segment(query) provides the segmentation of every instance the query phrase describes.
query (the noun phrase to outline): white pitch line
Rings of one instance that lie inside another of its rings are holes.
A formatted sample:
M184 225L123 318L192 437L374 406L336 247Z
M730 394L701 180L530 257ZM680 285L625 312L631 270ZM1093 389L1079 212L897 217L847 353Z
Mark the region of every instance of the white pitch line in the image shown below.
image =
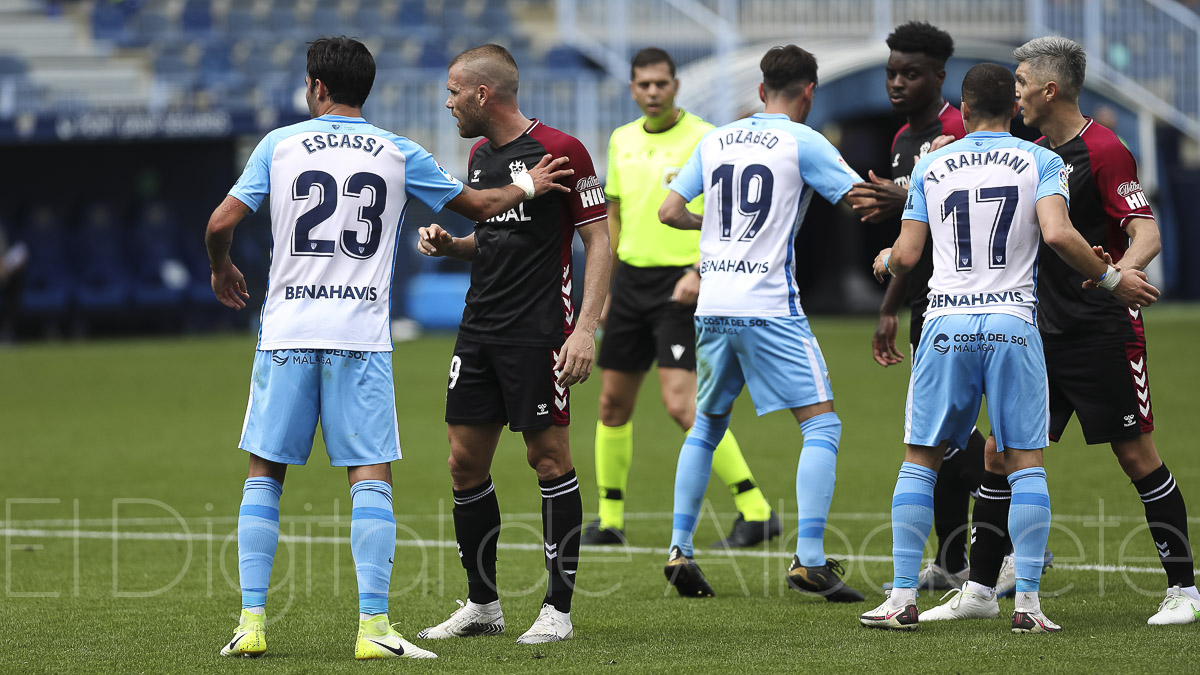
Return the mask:
M9 521L0 520L0 527L94 527L114 525L114 518L84 518L79 520L61 519L16 519ZM348 513L335 518L331 515L291 515L281 514L280 523L317 524L349 523ZM882 523L890 521L891 513L851 512L829 513L829 520L865 521ZM130 518L120 517L115 523L124 526L177 525L181 521L173 517L154 517ZM441 514L434 513L414 514L395 513L397 522L448 521L452 519L452 514L448 511ZM222 524L236 524L238 516L187 516L182 519L189 525ZM1052 514L1052 520L1057 522L1098 523L1099 514ZM669 512L630 512L625 514L626 520L647 521L661 520L668 521L674 516ZM1125 516L1104 514L1103 521L1107 523L1145 523L1144 516ZM522 521L541 519L542 514L538 512L501 514L504 519ZM776 512L784 522L794 520L798 514ZM736 512L720 512L715 515L721 520L736 517ZM1188 517L1188 523L1200 523L1200 517Z
M181 541L220 542L234 537L233 533L222 535L203 533L163 532L117 532L111 531L22 529L0 528L0 536L36 539L71 539L155 541ZM1162 568L1113 565L1059 563L1054 565L1054 569L1069 571L1082 571L1111 573L1162 574ZM787 559L794 554L790 551L748 550L725 550L704 555L710 561L723 557L762 559L772 558ZM289 535L281 533L278 541L286 543L350 545L349 537ZM598 546L584 546L583 551L593 553L664 555L662 548L631 546L620 547ZM396 543L398 547L456 549L458 543L453 540L399 539ZM850 554L840 559L853 562L891 563L891 556ZM498 542L497 547L504 550L543 551L544 543L531 544Z

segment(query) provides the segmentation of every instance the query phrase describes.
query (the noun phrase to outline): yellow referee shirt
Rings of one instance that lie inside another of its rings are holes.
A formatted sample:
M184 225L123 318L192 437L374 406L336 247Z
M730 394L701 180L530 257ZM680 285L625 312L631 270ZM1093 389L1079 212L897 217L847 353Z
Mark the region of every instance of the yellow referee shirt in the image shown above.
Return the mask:
M698 262L700 232L675 229L661 223L656 215L667 195L669 184L688 160L698 142L714 126L683 110L675 125L663 132L649 133L644 128L645 116L613 131L608 151L606 197L619 203L621 225L616 256L623 262L636 267L689 266ZM701 213L703 208L702 197L697 197L688 207L696 213Z

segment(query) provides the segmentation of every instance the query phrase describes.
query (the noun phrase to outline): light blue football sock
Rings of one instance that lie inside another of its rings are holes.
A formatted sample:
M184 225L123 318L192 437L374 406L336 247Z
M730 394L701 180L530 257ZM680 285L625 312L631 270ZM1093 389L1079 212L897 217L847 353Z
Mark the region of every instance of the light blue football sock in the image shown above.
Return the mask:
M1014 472L1007 477L1012 490L1011 504L1009 510L1008 528L1013 545L1017 592L1038 592L1051 519L1050 502L1045 470L1039 466Z
M803 445L796 476L796 489L798 512L798 530L796 551L800 564L804 566L823 566L826 561L823 545L823 537L836 479L836 462L842 427L840 420L836 413L831 412L813 416L800 424L803 435Z
M730 416L714 417L697 412L694 425L689 431L679 455L675 479L674 498L674 511L671 547L678 546L686 556L693 556L692 539L704 495L711 475L713 452L729 427Z
M914 463L904 462L901 467L893 496L892 509L894 588L916 588L922 554L933 522L933 493L938 474L931 469Z
M350 534L352 555L355 562L359 594L360 614L386 614L388 610L388 596L396 539L396 523L392 508L392 489L386 482L375 480L364 480L351 485L352 517Z
M238 520L238 547L239 573L243 608L248 609L265 606L273 562L279 536L279 502L283 485L271 477L250 477L245 482Z

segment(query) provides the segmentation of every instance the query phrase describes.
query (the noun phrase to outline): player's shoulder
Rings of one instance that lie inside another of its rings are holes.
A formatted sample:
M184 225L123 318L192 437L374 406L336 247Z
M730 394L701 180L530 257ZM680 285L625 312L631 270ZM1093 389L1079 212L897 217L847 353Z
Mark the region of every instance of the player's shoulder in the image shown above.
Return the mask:
M1080 133L1079 138L1082 139L1091 156L1109 160L1116 158L1132 158L1132 154L1114 131L1094 121L1089 119L1088 123Z
M951 135L958 139L962 139L967 134L960 110L947 102L939 116L942 126L942 134L947 135Z
M610 142L614 144L633 141L644 135L644 124L647 119L643 116L636 119L628 123L619 126L611 133Z
M525 135L541 144L548 152L557 156L561 154L571 154L586 150L581 142L574 136L546 124L539 119L535 119Z
M698 136L702 136L715 128L715 125L709 122L698 115L689 111L683 110L681 114L678 125L682 130L686 130Z

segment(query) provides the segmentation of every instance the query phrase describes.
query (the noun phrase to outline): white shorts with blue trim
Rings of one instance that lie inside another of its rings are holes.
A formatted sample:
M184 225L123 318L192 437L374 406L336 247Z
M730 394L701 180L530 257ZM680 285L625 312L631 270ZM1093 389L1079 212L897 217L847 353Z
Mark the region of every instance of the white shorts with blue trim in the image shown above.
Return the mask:
M804 316L754 318L749 317L695 316L698 384L697 410L710 415L722 415L728 412L744 386L748 388L758 415L784 409L796 408L832 400L833 395L825 360Z
M258 350L255 355L249 400L239 447L267 460L288 464L305 464L312 450L316 426L319 420L330 463L334 466L359 466L391 462L400 459L391 352L370 352L327 349L311 350Z
M905 420L905 442L912 445L936 446L945 440L955 447L964 448L978 417L982 397L986 397L989 421L999 449L1042 449L1048 445L1049 416L1048 383L1041 339L1037 327L1018 317L1006 314L950 314L926 320L911 375Z

